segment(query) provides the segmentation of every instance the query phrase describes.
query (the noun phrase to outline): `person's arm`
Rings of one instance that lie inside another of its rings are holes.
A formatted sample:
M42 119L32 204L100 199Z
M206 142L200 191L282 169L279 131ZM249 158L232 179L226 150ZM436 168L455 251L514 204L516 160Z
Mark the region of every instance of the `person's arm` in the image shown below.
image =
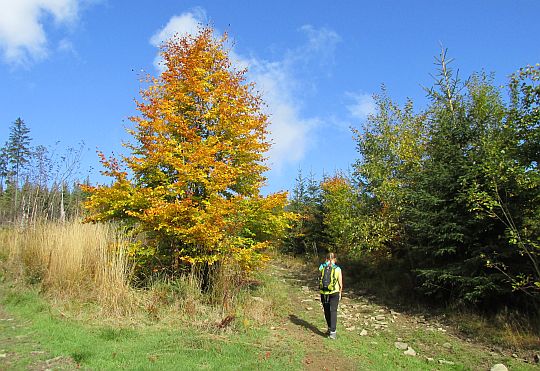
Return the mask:
M340 269L340 273L338 279L340 290L340 299L341 299L343 288L343 281L342 276L342 272Z

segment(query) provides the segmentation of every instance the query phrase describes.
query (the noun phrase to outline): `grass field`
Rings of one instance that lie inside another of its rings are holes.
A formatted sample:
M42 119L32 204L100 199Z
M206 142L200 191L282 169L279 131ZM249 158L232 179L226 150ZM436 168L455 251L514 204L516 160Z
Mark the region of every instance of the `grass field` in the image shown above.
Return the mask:
M186 370L196 369L251 370L259 369L288 370L314 369L364 370L485 370L497 363L503 363L511 370L537 370L536 366L514 358L508 353L495 352L485 346L465 341L444 326L444 331L434 330L430 327L444 325L425 323L412 316L400 313L387 327L376 330L364 325L377 312L391 319L389 310L361 297L344 298L341 305L337 341L330 341L323 336L324 323L315 292L300 278L289 276L286 269L266 278L273 290L259 289L256 302L270 300L271 292L287 292L288 303L282 302L275 318L264 326L239 316L223 329L217 323L203 327L180 321L176 327L165 321L130 322L126 318L121 324L98 320L95 316L74 318L59 307L50 305L36 291L20 289L5 282L1 285L0 340L0 368L9 370L32 369L72 369L77 368L97 370ZM398 339L406 342L417 352L417 356L407 356L393 345ZM366 336L359 335L361 329L369 329Z
M220 301L211 295L201 294L196 282L187 277L176 281L158 282L144 289L136 289L127 284L129 268L118 249L118 239L111 230L76 224L45 229L36 229L30 233L0 232L0 370L86 369L91 370L197 370L208 369L231 370L321 370L487 370L500 362L512 370L538 370L533 357L539 350L505 348L479 339L459 331L457 326L427 312L421 314L384 304L363 290L348 289L338 309L338 341L328 340L324 333L326 327L320 306L316 284L316 264L275 256L266 269L256 273L252 284L234 292L234 298ZM396 347L396 342L406 343L414 355L408 355ZM540 344L537 336L530 334L529 344Z

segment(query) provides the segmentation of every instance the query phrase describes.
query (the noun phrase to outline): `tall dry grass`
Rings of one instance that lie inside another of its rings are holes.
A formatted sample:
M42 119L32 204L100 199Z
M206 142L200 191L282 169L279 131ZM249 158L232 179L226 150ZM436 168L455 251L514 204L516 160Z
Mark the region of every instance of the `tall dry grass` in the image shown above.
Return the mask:
M175 326L183 324L205 328L223 329L247 324L262 324L272 320L276 299L275 288L271 285L253 285L234 262L224 262L216 264L209 269L205 278L202 270L194 267L191 271L173 278L156 276L137 289L130 285L133 266L126 253L128 238L110 225L98 224L83 224L75 221L64 223L44 223L22 229L0 229L0 269L11 280L39 286L41 292L70 315L82 318L98 317L102 320L133 324L160 323L166 326ZM206 279L208 285L206 289L202 285Z
M58 299L73 299L84 301L96 302L106 311L117 313L125 313L133 310L136 298L129 284L129 278L132 268L126 255L126 246L127 238L109 225L98 225L84 224L75 221L66 223L44 223L22 229L4 229L0 235L0 253L4 256L6 273L17 279L21 279L31 283L40 283L42 291Z

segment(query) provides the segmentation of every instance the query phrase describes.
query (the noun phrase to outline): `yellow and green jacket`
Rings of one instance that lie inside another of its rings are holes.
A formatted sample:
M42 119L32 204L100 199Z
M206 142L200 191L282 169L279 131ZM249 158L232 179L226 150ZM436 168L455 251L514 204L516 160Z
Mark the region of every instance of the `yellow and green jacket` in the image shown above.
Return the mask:
M340 292L339 278L341 275L341 269L338 265L334 265L335 270L334 268L332 271L331 286L333 285L333 289L331 290L325 291L321 289L319 293L326 295ZM330 263L326 262L322 264L321 264L319 268L320 274L322 275L324 268Z

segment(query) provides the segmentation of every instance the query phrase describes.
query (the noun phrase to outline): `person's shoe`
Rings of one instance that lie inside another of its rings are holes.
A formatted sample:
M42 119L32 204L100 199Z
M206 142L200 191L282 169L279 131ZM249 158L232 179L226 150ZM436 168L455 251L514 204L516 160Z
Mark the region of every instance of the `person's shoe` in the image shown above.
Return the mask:
M334 340L336 340L337 336L335 330L334 332L330 332L328 338Z

